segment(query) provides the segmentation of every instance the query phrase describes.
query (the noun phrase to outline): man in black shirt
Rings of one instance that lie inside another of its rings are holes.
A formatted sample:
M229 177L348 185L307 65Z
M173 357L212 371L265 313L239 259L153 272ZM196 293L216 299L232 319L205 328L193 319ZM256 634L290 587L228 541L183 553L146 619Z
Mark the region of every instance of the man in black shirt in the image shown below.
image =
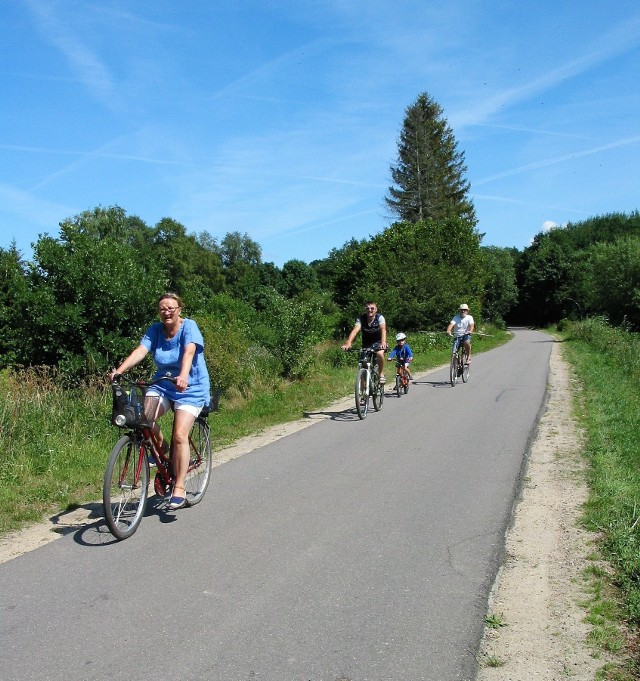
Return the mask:
M372 301L368 301L365 305L365 314L357 318L355 324L346 341L342 346L342 350L349 350L358 333L362 330L362 339L363 347L370 347L376 343L380 346L376 353L381 385L386 382L386 378L384 374L384 352L387 348L386 333L386 323L384 318L377 310L377 304Z

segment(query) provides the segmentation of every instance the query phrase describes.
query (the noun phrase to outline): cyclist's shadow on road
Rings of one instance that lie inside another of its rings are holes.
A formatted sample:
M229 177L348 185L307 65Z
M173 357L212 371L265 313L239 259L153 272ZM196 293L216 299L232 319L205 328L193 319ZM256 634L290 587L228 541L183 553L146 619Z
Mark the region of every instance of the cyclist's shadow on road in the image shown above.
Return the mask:
M78 507L70 511L65 511L53 516L51 520L55 526L53 531L62 535L74 534L73 538L76 543L88 547L109 546L119 542L110 532L104 520L102 503L90 503ZM143 520L149 521L154 516L162 523L171 523L177 520L176 514L167 511L167 500L154 495L148 499ZM78 516L78 520L69 520L70 513Z
M311 420L319 421L328 419L334 421L341 422L360 421L354 405L354 407L348 409L342 410L310 411L304 412L304 418L313 419Z
M434 388L441 388L446 387L451 385L449 380L440 381L416 380L412 382L412 385L420 386L421 385L428 386Z

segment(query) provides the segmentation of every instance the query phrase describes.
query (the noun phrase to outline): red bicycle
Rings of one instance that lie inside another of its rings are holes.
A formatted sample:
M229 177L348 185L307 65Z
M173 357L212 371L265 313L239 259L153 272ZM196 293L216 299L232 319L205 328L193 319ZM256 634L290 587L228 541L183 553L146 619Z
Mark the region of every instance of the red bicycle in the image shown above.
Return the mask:
M169 376L149 383L117 380L112 383L113 399L112 424L128 430L117 442L110 453L103 485L103 503L105 520L110 531L119 540L126 539L135 533L143 517L149 493L150 463L154 463L156 468L153 486L156 494L164 499L172 489L174 481L170 447L161 445L161 440L153 431L159 398L155 396L146 397L147 389L164 380L176 381ZM196 418L189 434L190 459L185 486L187 506L193 506L201 501L207 489L211 475L212 459L210 440L210 429L207 419L212 407L205 407ZM172 440L163 440L164 445Z
M402 396L402 393L407 394L409 389L410 381L409 363L402 359L396 358L396 367L395 388L398 399Z

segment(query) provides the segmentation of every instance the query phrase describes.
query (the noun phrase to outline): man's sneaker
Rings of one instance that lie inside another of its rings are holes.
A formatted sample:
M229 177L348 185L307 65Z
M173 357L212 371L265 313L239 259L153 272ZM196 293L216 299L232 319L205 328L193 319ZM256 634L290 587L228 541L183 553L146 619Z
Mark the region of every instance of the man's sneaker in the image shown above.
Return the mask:
M385 384L386 382L386 377L383 375L381 375L379 381L381 385Z

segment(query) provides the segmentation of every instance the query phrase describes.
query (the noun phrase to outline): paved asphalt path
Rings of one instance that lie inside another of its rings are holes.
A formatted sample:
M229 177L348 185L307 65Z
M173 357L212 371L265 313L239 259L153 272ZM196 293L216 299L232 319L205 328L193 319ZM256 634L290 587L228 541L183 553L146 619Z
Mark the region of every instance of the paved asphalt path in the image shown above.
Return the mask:
M450 387L445 368L423 375L400 400L389 389L382 411L359 421L353 409L328 414L330 418L214 469L208 494L199 506L169 515L152 506L134 538L115 543L99 518L80 530L0 566L0 680L32 680L309 681L445 681L473 679L488 595L503 556L504 536L518 492L531 436L544 403L551 339L540 332L517 330L514 340L495 350L473 356L470 383Z

